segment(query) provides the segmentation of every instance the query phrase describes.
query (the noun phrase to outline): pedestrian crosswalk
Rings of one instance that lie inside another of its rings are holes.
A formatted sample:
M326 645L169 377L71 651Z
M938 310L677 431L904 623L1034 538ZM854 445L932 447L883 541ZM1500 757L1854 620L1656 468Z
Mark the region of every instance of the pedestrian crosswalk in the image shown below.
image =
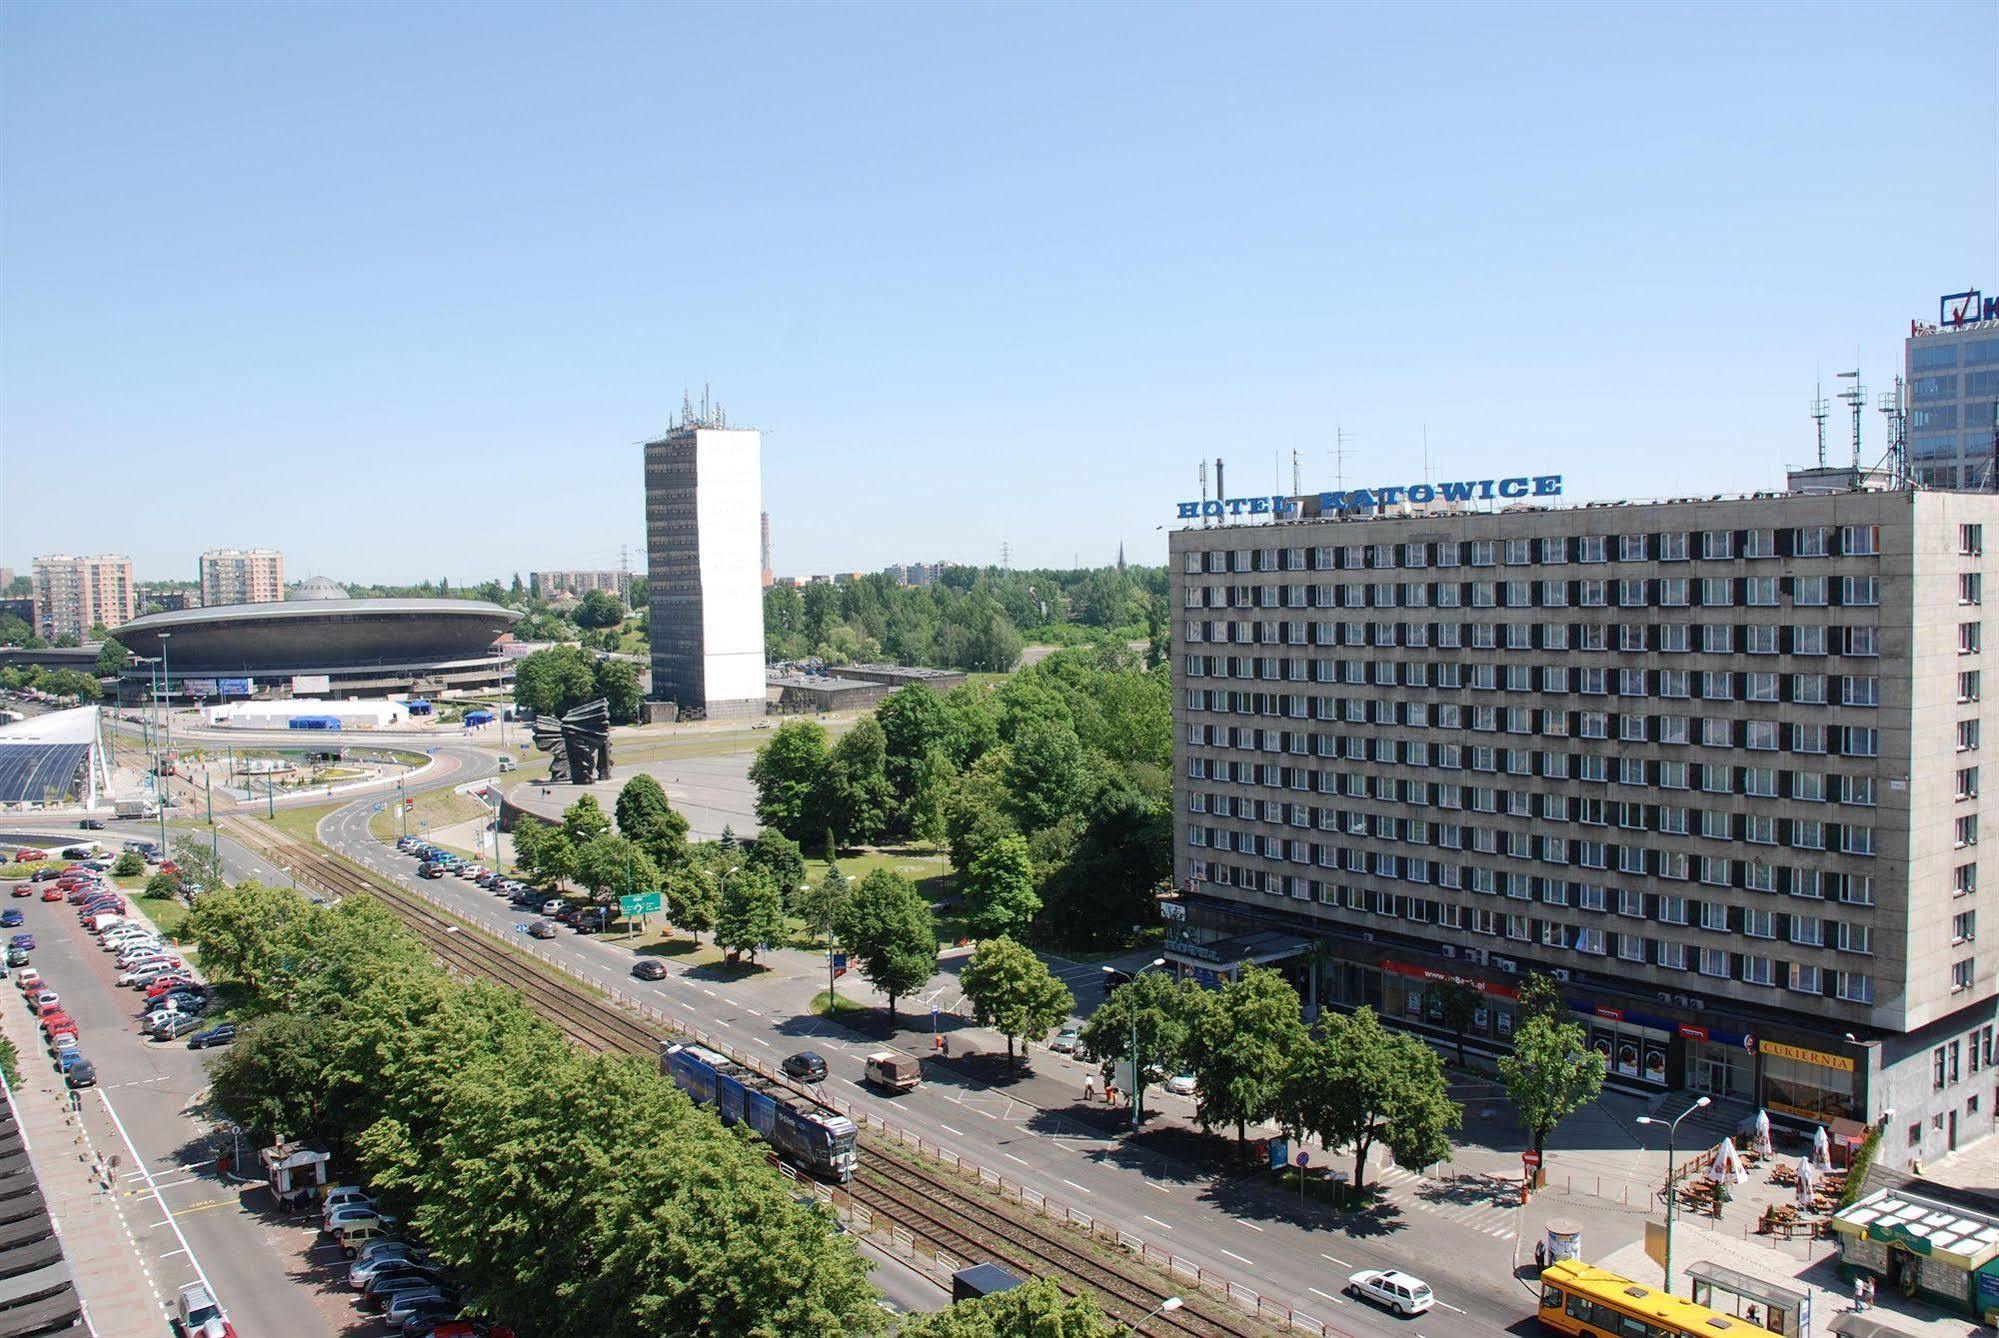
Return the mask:
M1503 1241L1515 1239L1518 1208L1507 1191L1511 1188L1484 1176L1467 1174L1432 1179L1393 1165L1373 1171L1373 1178L1388 1191L1390 1201L1399 1207L1428 1214Z

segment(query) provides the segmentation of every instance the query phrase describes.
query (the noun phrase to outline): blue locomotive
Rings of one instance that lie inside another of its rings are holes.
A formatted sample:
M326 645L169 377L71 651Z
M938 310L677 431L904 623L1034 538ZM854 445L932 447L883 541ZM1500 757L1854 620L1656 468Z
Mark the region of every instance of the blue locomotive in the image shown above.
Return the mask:
M725 1124L745 1123L773 1147L813 1174L846 1183L852 1178L856 1162L857 1127L850 1119L821 1107L713 1051L695 1044L664 1045L659 1060L661 1072L698 1103L713 1106Z

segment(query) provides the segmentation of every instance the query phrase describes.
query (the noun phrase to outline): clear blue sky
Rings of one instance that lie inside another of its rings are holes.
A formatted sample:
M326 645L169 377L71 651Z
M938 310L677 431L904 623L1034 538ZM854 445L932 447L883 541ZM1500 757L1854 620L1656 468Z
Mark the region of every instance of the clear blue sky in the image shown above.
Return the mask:
M1335 427L1351 434L1348 482L1418 477L1424 428L1441 475L1563 472L1579 498L1767 487L1810 451L1812 378L1860 362L1877 389L1901 368L1901 336L1949 290L1999 290L1999 23L1992 3L1855 6L775 6L15 4L0 13L0 565L52 550L130 552L142 578L192 575L194 554L219 543L281 546L293 572L391 581L609 564L644 537L638 442L707 382L738 421L765 427L765 489L780 573L874 568L895 560L997 561L1003 540L1021 565L1161 558L1173 501L1194 494L1198 458L1227 457L1232 493L1271 482L1273 452L1304 451L1307 487L1330 486Z

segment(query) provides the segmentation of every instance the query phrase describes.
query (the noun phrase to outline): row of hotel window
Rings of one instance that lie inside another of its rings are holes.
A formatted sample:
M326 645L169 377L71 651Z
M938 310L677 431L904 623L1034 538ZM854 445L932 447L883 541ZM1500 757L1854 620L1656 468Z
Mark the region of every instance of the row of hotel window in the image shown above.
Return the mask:
M1735 793L1735 766L1721 764L1438 742L1369 736L1270 731L1189 723L1184 740L1193 747L1288 753L1351 762L1447 771L1471 771L1688 790ZM1780 751L1780 739L1791 753L1869 758L1879 756L1879 730L1856 726L1831 729L1821 724L1711 720L1704 720L1700 746L1709 748L1742 747L1752 751ZM1660 722L1686 720L1682 717L1619 716L1614 736L1607 715L1577 713L1590 718L1579 722L1576 737L1639 743L1683 743L1664 734ZM1261 770L1291 772L1291 790L1329 785L1332 773L1271 766ZM1958 749L1975 751L1982 736L1978 721L1958 722ZM1766 770L1747 766L1745 772Z
M1999 371L1974 374L1966 378L1967 396L1983 401L1963 406L1962 415L1958 403L1943 403L1915 408L1908 414L1908 426L1913 433L1956 428L1961 425L1974 430L1973 440L1981 438L1989 448L1993 412L1992 399L1999 396Z
M1823 656L1829 653L1866 657L1880 655L1879 628L1871 626L1759 623L1656 624L1556 623L1361 622L1188 622L1182 639L1185 645L1213 644L1440 649L1498 649L1547 652L1586 651ZM1288 673L1217 673L1209 668L1215 657L1188 656L1188 673L1192 676L1305 678L1304 660L1292 660ZM1958 652L1971 655L1982 650L1982 623L1970 620L1957 625Z
M1682 849L1654 849L1646 846L1484 826L1437 823L1434 839L1420 843L1437 849L1474 851L1543 864L1601 870L1772 893L1778 891L1776 867L1761 859L1738 860L1694 854ZM1363 871L1369 853L1350 847L1304 841L1278 835L1189 824L1190 847L1229 850L1290 862ZM1875 828L1866 825L1758 815L1743 826L1741 839L1749 843L1817 851L1833 849L1848 855L1871 856L1875 853ZM1372 861L1377 873L1416 882L1458 886L1443 866L1409 856L1405 871L1381 872L1405 859L1387 850L1373 849ZM1978 815L1965 813L1954 820L1957 847L1965 849L1978 843ZM1474 890L1498 890L1478 886L1480 879L1496 876L1494 871L1466 865Z
M1990 400L1999 394L1999 370L1966 372L1961 378L1955 374L1919 376L1909 383L1911 403L1920 404L1926 401L1967 399L1981 402L1972 407L1990 414ZM1911 416L1925 414L1926 408L1914 408Z
M1443 809L1532 819L1540 823L1573 824L1626 830L1768 845L1778 845L1779 819L1772 815L1526 791L1454 786ZM1305 805L1235 793L1189 790L1186 809L1192 813L1425 846L1498 852L1505 840L1487 828L1464 828L1452 820ZM1781 797L1823 803L1829 795L1825 777L1816 773L1775 773L1787 779ZM1838 776L1832 788L1842 803L1868 808L1875 804L1875 778ZM1977 792L1977 767L1959 771L1960 798ZM1823 847L1823 828L1801 835L1819 837ZM1297 842L1286 850L1286 858L1295 856Z
M1869 675L1780 674L1773 672L1684 671L1483 664L1470 666L1487 674L1456 675L1454 684L1431 683L1434 674L1421 674L1421 682L1381 682L1379 686L1476 688L1514 692L1686 700L1734 701L1875 707L1880 701L1879 678ZM1184 698L1189 712L1345 720L1351 722L1565 735L1573 713L1565 710L1431 703L1368 697L1327 697L1189 687ZM1667 742L1689 742L1684 728ZM1958 685L1977 692L1977 682Z
M1576 927L1519 914L1268 873L1262 870L1222 864L1195 862L1195 881L1318 903L1437 929L1464 931L1665 970L1691 971L1709 977L1774 987L1780 982L1801 994L1824 995L1829 980L1832 994L1841 1000L1865 1004L1874 1003L1874 978L1868 973L1823 969L1819 966L1669 939L1654 939L1631 933ZM1971 958L1952 966L1953 989L1970 987ZM1861 942L1857 927L1850 941Z
M1910 353L1909 369L1910 373L1927 372L1999 363L1999 339L1979 339L1975 340L1940 341L1918 345Z
M1183 569L1190 574L1377 569L1622 562L1757 559L1790 557L1876 556L1880 553L1878 525L1853 525L1686 532L1632 533L1615 536L1548 537L1253 549L1199 549L1186 552ZM1981 526L1960 526L1960 554L1971 557L1983 551Z
M1991 1068L1995 1063L1995 1039L1999 1039L1994 1025L1988 1024L1981 1028L1976 1028L1963 1037L1935 1047L1933 1051L1933 1090L1943 1090L1947 1085L1959 1082L1962 1076L1961 1053L1968 1050L1970 1074L1976 1076L1982 1067Z
M1878 607L1881 579L1870 574L1832 578L1826 576L1551 580L1235 586L1188 584L1184 598L1185 608L1488 608L1781 607L1786 594L1792 607L1829 607L1831 595L1844 607ZM1957 598L1961 604L1982 604L1982 573L1959 573Z
M1676 699L1793 701L1802 704L1827 704L1827 682L1838 682L1842 705L1869 705L1878 694L1878 681L1871 676L1804 673L1780 675L1767 671L1719 671L1619 669L1616 678L1583 678L1591 669L1465 661L1330 660L1188 657L1187 677L1237 681L1272 680L1360 686L1564 694L1573 682L1601 682L1606 696L1615 682L1616 695ZM1225 713L1332 719L1337 711L1356 719L1349 708L1331 705L1347 699L1261 691L1189 688L1187 702L1205 701L1209 710ZM1957 702L1972 703L1982 698L1982 670L1960 670L1956 678Z

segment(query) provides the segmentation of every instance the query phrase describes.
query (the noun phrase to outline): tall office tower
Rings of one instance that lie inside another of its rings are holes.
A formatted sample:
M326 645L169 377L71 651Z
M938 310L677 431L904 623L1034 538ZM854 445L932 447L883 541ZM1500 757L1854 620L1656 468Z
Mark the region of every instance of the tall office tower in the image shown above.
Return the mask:
M1999 299L1986 299L1978 292L1966 292L1941 298L1938 324L1912 322L1906 345L1907 430L1911 473L1926 487L1993 490L1995 457L1995 413L1999 413Z
M775 583L771 559L770 519L767 512L761 512L760 516L761 536L760 557L761 575L761 587L768 588Z
M728 428L720 411L704 408L699 414L686 407L676 427L644 446L653 699L676 702L682 715L712 719L762 716L766 700L760 552L760 431Z
M1182 894L1167 905L1170 961L1212 980L1249 961L1277 963L1315 1004L1372 1007L1398 1023L1447 1040L1436 983L1457 978L1481 992L1471 1043L1503 1051L1518 1021L1517 988L1530 971L1552 977L1616 1084L1637 1092L1709 1094L1729 1119L1753 1112L1850 1135L1893 1114L1880 1154L1898 1166L1991 1132L1998 944L1980 935L1981 861L1985 540L1999 544L1999 495L1902 490L1759 494L1753 497L1388 516L1346 513L1279 524L1223 524L1171 534L1176 879Z
M128 557L112 555L88 557L52 555L36 558L33 564L37 618L41 635L51 640L65 636L87 637L91 628L100 625L115 629L135 616L135 591L132 563Z
M277 550L266 548L248 550L226 549L204 552L199 559L199 581L201 602L204 607L281 601L285 599L284 558Z

